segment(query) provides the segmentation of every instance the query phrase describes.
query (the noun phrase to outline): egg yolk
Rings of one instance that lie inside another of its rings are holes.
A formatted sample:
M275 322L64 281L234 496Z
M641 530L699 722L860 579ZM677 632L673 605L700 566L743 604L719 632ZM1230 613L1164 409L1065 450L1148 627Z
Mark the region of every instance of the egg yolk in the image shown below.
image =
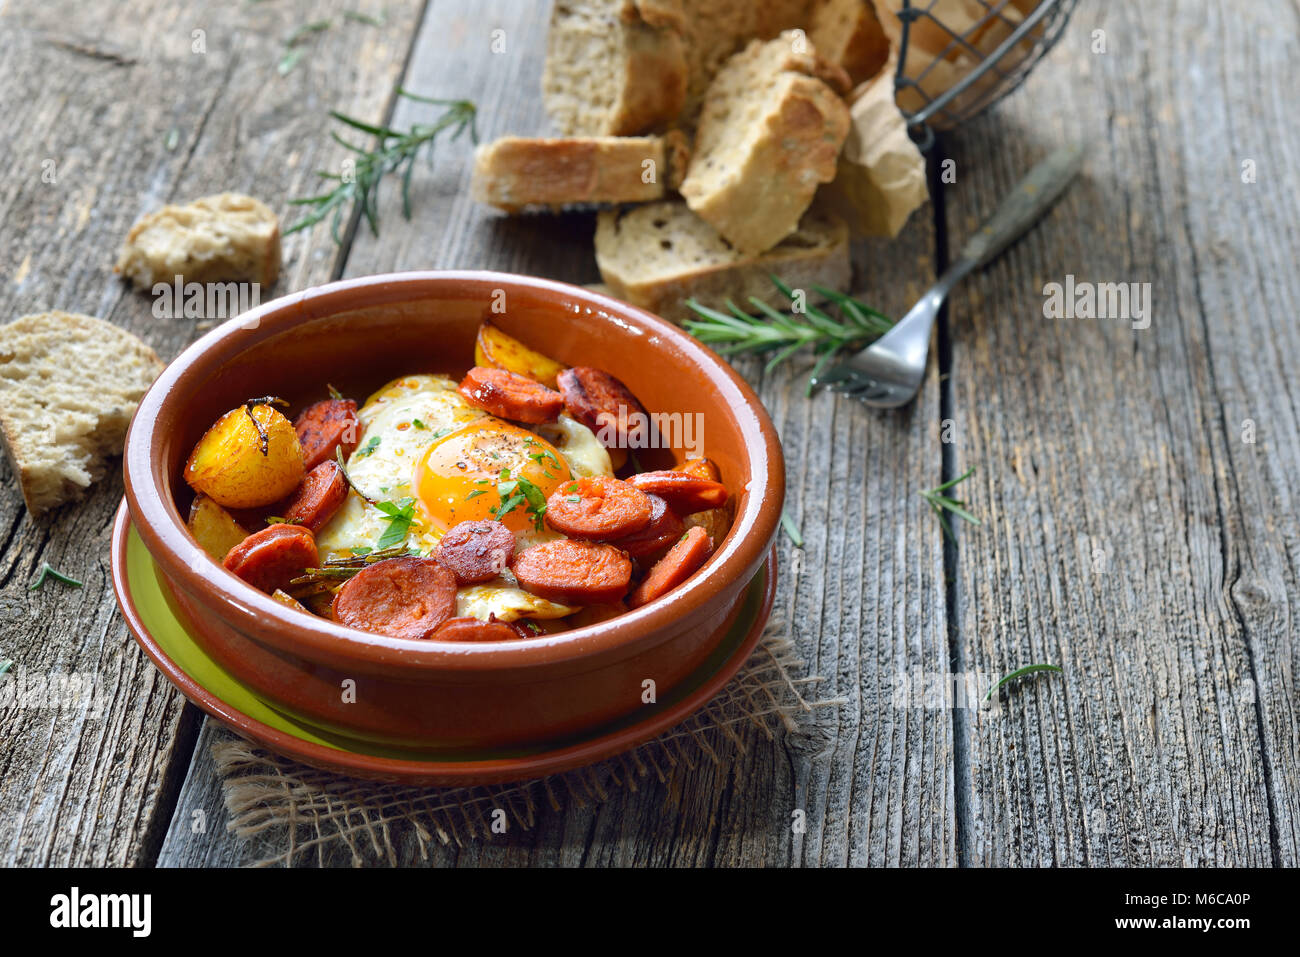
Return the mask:
M534 433L491 417L485 417L450 434L432 445L417 464L414 484L419 501L435 525L444 531L461 522L497 518L502 499L498 486L502 483L524 479L536 486L546 498L563 482L572 477L564 457L549 443ZM513 532L533 527L535 514L526 499L500 519ZM526 486L520 481L514 490L522 494Z

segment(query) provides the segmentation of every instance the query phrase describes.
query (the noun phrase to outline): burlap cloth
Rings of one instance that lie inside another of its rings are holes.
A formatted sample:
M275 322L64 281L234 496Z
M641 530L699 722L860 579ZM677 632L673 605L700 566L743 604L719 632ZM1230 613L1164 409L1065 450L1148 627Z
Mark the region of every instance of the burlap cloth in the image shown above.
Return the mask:
M265 750L225 731L211 747L229 816L228 831L254 843L257 866L325 862L346 848L354 865L399 863L398 850L412 839L424 860L433 841L459 844L491 833L492 816L503 809L510 828L531 829L544 803L556 810L605 801L618 787L633 789L650 775L665 782L671 774L691 771L703 762L720 765L745 752L745 727L758 728L758 740L776 741L780 735L798 731L817 708L840 704L844 699L812 700L804 693L821 678L800 675L803 665L783 625L769 623L756 649L741 670L703 710L661 736L626 753L590 767L512 785L421 788L363 781L308 767Z

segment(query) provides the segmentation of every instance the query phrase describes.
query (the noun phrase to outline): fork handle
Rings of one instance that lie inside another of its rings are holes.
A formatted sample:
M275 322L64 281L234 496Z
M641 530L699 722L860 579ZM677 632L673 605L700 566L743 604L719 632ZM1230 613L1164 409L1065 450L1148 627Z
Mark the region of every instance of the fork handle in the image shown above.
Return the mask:
M1081 168L1084 154L1082 144L1075 144L1057 150L1031 170L1002 202L996 211L966 242L959 257L946 272L942 280L945 290L969 272L990 262L1040 219L1061 195Z

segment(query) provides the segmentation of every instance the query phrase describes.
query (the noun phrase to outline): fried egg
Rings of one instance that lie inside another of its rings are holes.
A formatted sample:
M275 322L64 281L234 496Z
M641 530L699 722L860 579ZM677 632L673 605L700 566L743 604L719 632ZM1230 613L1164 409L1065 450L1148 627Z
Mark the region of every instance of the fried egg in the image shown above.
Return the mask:
M526 487L524 478L545 498L572 476L613 475L609 456L593 432L563 412L558 421L529 429L504 421L468 404L450 378L437 375L415 375L398 378L373 394L359 410L360 442L345 464L351 486L346 502L316 536L322 562L375 549L394 521L393 511L407 524L404 546L423 555L431 555L443 533L459 522L497 518L504 490L507 500ZM556 619L575 612L577 608L550 602L521 590L508 572L493 581L459 589L457 615L513 621L521 618ZM517 551L562 536L539 524L525 497L500 520L515 533Z

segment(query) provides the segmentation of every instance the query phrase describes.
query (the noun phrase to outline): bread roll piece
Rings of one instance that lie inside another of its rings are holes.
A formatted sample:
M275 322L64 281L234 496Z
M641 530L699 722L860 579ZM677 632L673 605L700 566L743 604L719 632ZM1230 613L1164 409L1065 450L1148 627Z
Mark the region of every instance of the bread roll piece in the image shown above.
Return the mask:
M543 79L543 103L555 129L564 136L627 136L662 130L673 123L681 110L686 94L687 68L681 32L683 22L680 0L556 0L551 17Z
M844 68L854 86L872 78L884 67L890 56L890 42L879 21L872 0L819 0L812 13L808 35L819 55Z
M834 178L837 158L850 126L849 109L841 97L850 87L843 69L816 56L802 31L787 31L772 41L755 41L728 61L709 87L697 132L694 158L680 191L690 207L744 254L755 255L771 248L796 229L819 184Z
M807 28L814 0L685 0L681 0L683 16L682 31L689 77L681 121L686 128L694 128L708 87L725 62L753 39L770 40L786 29Z
M597 137L548 139L505 137L480 147L476 152L471 191L476 200L514 214L527 207L559 208L572 205L646 202L661 199L679 184L690 155L685 136L678 130L661 137Z
M236 281L256 282L269 287L277 280L281 261L280 233L277 218L266 205L251 197L230 192L201 198L186 205L168 205L139 219L128 234L114 269L143 289L152 289L156 283L173 283L178 275L186 282L202 283Z
M155 352L133 335L111 324L89 316L57 312L26 316L0 328L0 436L29 511L36 516L74 497L104 475L104 458L122 452L127 427L143 394L164 367Z
M725 308L728 298L745 308L751 295L772 301L778 294L770 278L774 273L796 288L806 289L812 302L819 298L810 287L816 284L847 292L851 276L847 225L834 215L814 210L805 216L798 230L779 245L758 257L741 254L681 201L666 201L618 210L607 210L598 215L595 243L597 264L610 294L676 322L693 315L684 303L690 296L714 308Z

